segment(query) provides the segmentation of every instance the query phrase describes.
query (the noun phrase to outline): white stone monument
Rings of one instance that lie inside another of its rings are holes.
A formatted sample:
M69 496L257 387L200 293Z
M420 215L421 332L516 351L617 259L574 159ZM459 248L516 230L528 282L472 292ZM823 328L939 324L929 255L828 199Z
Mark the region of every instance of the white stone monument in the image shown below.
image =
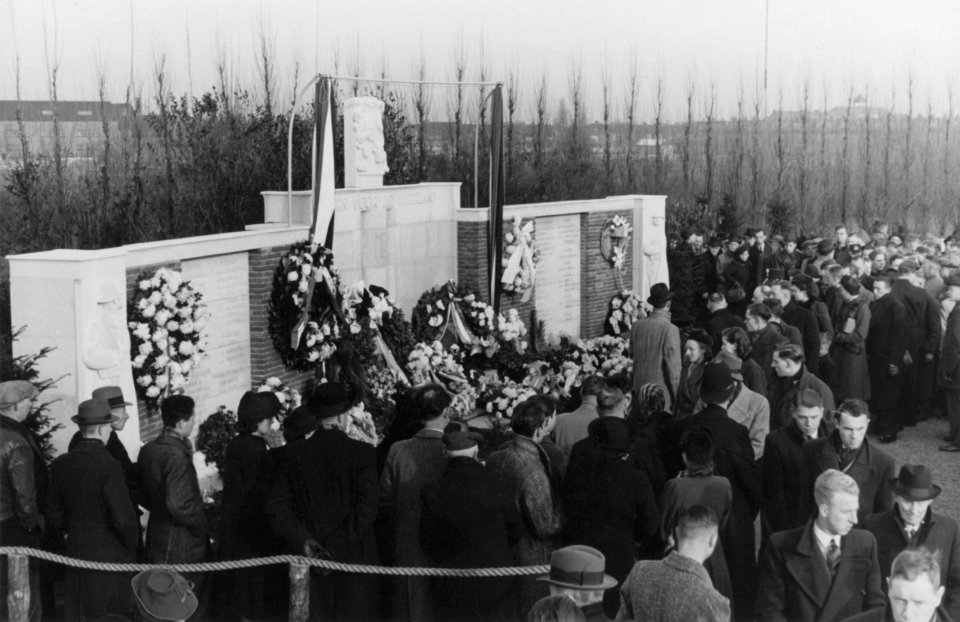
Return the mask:
M644 300L649 295L650 287L657 283L670 284L667 257L667 241L665 227L665 196L642 196L635 220L640 222L640 231L635 233L634 258L634 287Z
M384 102L374 97L357 97L348 99L344 102L344 167L346 188L364 188L381 187L383 183L383 174L389 171L384 145L383 122Z

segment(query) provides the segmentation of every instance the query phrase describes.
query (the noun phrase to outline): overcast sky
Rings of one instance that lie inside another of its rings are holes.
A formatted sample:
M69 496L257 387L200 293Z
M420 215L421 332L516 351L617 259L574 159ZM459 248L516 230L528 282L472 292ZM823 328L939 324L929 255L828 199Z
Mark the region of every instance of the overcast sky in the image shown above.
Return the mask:
M521 0L293 0L0 0L0 99L14 99L16 57L20 57L21 93L24 100L48 98L46 59L59 59L58 94L61 99L95 99L99 67L106 72L108 98L122 102L133 62L134 81L148 97L157 92L151 77L159 60L164 58L172 92L199 95L216 83L217 58L224 58L238 85L255 90L257 82L256 55L261 30L274 46L280 96L287 102L297 59L307 73L334 71L334 50L339 50L340 73L346 73L358 50L365 75L379 75L382 57L388 60L388 76L399 79L414 78L416 60L423 49L429 79L452 80L456 42L462 38L468 61L468 79L478 79L481 41L490 80L505 80L509 66L520 70L521 110L528 115L535 83L547 73L551 108L568 95L568 75L578 59L582 66L590 120L599 117L601 75L607 66L619 117L632 57L640 62L641 116L650 117L655 81L662 79L671 116L680 116L687 84L696 84L697 113L701 115L712 85L716 90L720 117L735 114L737 92L743 85L751 101L764 67L765 0ZM809 81L815 108L822 108L824 85L829 106L843 105L850 90L867 95L872 104L906 110L908 78L914 78L915 110L925 112L929 100L937 113L946 112L948 89L960 85L960 3L955 0L769 0L768 106L774 110L782 90L785 108L798 109L802 82ZM438 116L445 106L433 103Z

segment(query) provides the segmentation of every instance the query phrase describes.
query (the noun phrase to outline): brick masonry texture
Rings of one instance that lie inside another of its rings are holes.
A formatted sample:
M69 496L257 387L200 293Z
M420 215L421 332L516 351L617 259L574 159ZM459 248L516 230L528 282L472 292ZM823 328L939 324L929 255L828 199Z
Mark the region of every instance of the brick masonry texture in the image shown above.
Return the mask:
M631 286L633 253L632 242L628 245L625 266L619 277L611 264L603 258L600 249L600 243L603 226L617 214L631 217L629 212L617 211L607 211L581 214L581 234L580 247L581 269L581 320L580 335L583 340L603 335L603 324L606 319L610 298L622 288ZM634 232L638 225L634 222Z

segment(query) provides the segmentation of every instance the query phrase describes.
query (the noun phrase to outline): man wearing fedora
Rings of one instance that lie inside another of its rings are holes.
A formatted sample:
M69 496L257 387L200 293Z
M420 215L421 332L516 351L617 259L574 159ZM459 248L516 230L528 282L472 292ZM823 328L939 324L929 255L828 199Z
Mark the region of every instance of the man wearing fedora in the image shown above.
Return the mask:
M666 410L672 411L672 405L676 398L681 368L681 346L679 330L670 320L670 308L673 294L665 283L657 283L652 286L647 301L654 308L649 316L635 321L631 329L630 350L634 360L634 391L639 392L640 387L648 383L657 383L665 388Z
M179 573L163 568L157 568L140 572L131 580L138 618L144 622L181 622L190 619L198 609L198 600L192 589L192 585Z
M132 563L136 561L139 533L137 515L127 489L121 465L107 452L106 445L112 431L110 405L105 399L91 399L80 403L77 414L71 418L80 428L81 440L67 453L56 458L51 465L51 479L47 505L50 525L66 534L66 554L71 557L92 561L116 563ZM67 573L66 619L94 619L107 614L126 614L132 604L125 574L68 568Z
M310 557L331 557L338 562L362 564L377 563L376 544L373 529L378 507L378 497L375 450L372 445L349 438L345 432L349 410L355 405L352 396L341 383L325 383L316 387L306 405L319 423L315 433L287 455L279 466L272 488L267 497L269 518L274 531L286 540L292 552ZM316 620L365 620L374 618L377 601L375 576L362 574L337 572L323 576L313 573L310 588L310 617Z
M34 436L23 424L39 392L32 383L24 380L0 381L0 546L25 546L39 548L41 535L44 527L43 509L46 493L47 473L42 453ZM30 621L41 620L39 569L39 560L30 559L30 585L31 593L29 617ZM7 557L3 555L0 559L0 576L6 577L7 567ZM0 598L0 619L6 619L6 598Z
M605 557L599 550L583 545L572 545L554 551L551 555L549 574L536 580L548 585L551 596L562 595L570 598L580 608L588 622L600 622L608 619L604 614L603 600L605 591L617 586L617 580L605 573Z
M750 617L755 597L757 562L754 553L755 548L753 523L762 503L761 477L756 465L748 428L728 417L727 409L737 386L728 367L723 362L712 361L705 366L700 391L701 400L706 406L692 416L675 422L670 438L673 455L671 465L682 464L680 440L686 431L705 429L713 436L715 448L715 473L730 480L732 488L732 505L727 525L720 531L729 566L738 570L732 575L733 591L733 606L736 619Z
M126 400L119 386L106 386L95 389L92 394L92 399L103 399L107 401L110 408L111 417L109 437L106 443L106 452L120 464L124 474L124 480L135 508L144 502L139 479L137 464L132 461L125 446L119 438L118 433L123 430L130 417L128 409L132 404ZM82 430L78 430L71 439L68 447L68 451L73 449L82 440Z
M867 516L863 526L874 535L878 544L879 561L885 590L892 562L904 549L922 546L940 553L940 585L945 587L943 605L952 619L960 619L960 534L956 521L932 510L933 501L941 492L941 488L932 483L932 473L925 465L907 465L901 467L898 477L887 482L895 497L895 505L892 509Z
M709 575L702 563L710 557L718 543L718 517L713 510L702 505L692 505L679 515L676 529L677 545L662 561L638 561L620 587L620 607L616 620L621 621L633 620L649 622L725 622L731 620L730 602L714 588Z

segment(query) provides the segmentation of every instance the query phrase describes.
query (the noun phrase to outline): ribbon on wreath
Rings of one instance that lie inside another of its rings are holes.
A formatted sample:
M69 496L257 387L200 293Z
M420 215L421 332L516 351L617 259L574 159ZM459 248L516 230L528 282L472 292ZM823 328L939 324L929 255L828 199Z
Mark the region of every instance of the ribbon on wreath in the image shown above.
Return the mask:
M322 299L337 317L341 324L346 324L345 319L336 297L336 288L329 270L323 266L318 266L312 271L300 316L296 324L291 331L291 348L295 351L298 347L308 321L313 298L319 282Z
M378 352L382 357L387 367L394 376L397 381L405 385L410 385L410 381L399 365L382 336L378 327L374 327L375 337L375 345Z
M446 346L455 343L463 347L470 347L478 340L466 323L460 304L465 299L454 296L447 298L447 311L445 320L438 340ZM456 285L451 279L447 284L448 291L456 293Z
M533 252L528 242L532 238L534 222L531 218L526 224L521 226L521 220L518 216L514 222L515 248L504 268L501 279L501 283L508 286L512 285L517 276L523 277L531 285L523 290L521 299L524 303L530 299L534 284L536 271L533 259Z

